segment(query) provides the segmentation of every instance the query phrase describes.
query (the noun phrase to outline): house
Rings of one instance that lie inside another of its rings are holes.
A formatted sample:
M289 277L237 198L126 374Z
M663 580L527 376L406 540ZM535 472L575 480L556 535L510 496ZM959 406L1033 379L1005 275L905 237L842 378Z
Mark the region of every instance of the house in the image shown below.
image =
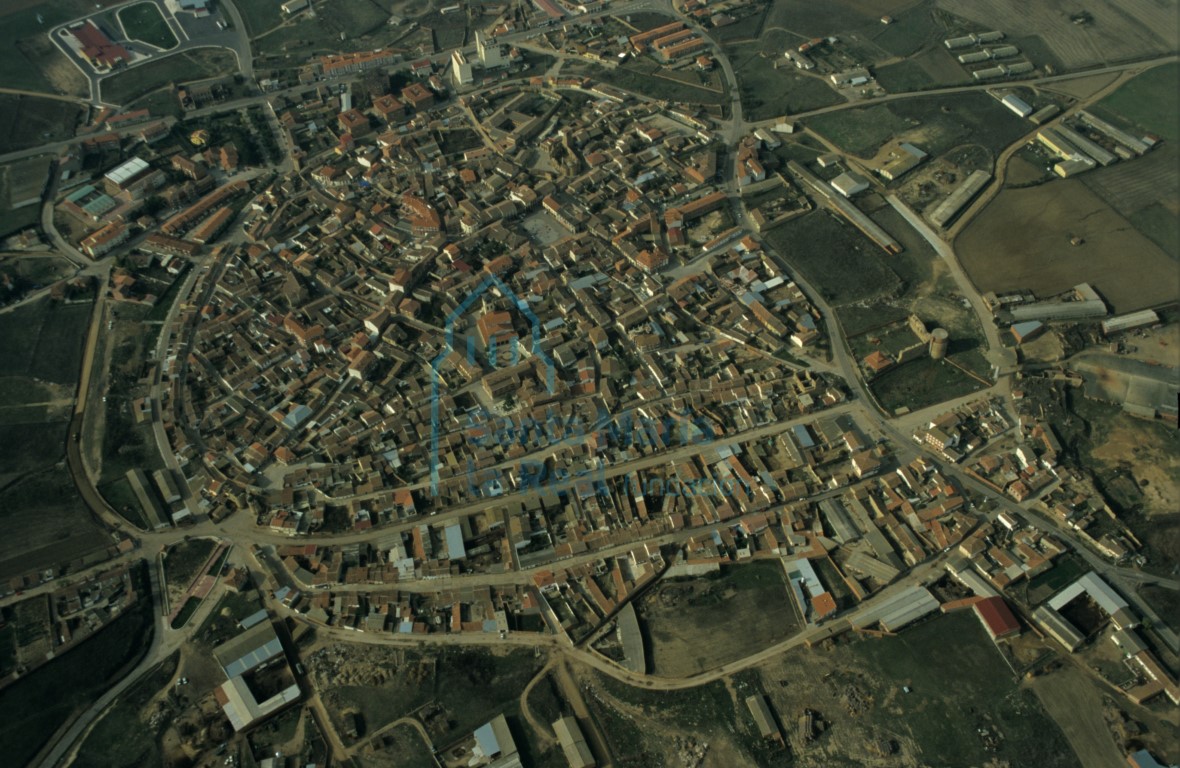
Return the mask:
M408 103L417 111L421 111L428 108L434 104L434 94L426 86L419 82L414 82L402 89L401 94L403 100Z
M370 129L368 118L361 112L354 108L338 114L338 124L342 133L347 134L351 134L354 138L358 138L368 133Z

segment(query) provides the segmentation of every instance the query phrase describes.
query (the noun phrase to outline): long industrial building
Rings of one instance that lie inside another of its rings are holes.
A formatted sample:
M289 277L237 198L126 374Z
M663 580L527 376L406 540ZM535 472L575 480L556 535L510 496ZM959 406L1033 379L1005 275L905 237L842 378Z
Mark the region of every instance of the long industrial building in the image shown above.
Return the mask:
M876 244L890 254L901 253L902 246L858 208L850 202L836 194L832 194L831 188L794 161L788 161L788 169L794 177L810 186L814 192L851 222Z
M1153 310L1148 309L1111 318L1102 322L1102 331L1105 336L1136 328L1158 324L1160 319L1157 313Z
M907 589L892 598L848 619L850 624L854 629L866 628L879 623L882 629L893 632L939 609L940 603L925 587L915 586Z
M1105 167L1117 161L1117 157L1087 137L1067 126L1060 128L1061 135L1078 147L1083 152L1099 164Z
M1138 155L1144 155L1150 148L1147 144L1084 110L1078 113L1079 120L1084 124L1106 135L1113 140L1123 145Z
M1138 622L1127 601L1095 573L1091 571L1078 579L1049 600L1047 605L1057 612L1084 593L1107 614L1118 629L1134 628Z
M1080 284L1073 289L1074 301L1043 301L1015 306L1010 311L1013 323L1023 322L1029 320L1074 320L1107 315L1107 306L1089 284Z
M935 208L930 217L933 223L941 228L945 228L972 199L988 184L992 177L990 173L976 169L941 203Z

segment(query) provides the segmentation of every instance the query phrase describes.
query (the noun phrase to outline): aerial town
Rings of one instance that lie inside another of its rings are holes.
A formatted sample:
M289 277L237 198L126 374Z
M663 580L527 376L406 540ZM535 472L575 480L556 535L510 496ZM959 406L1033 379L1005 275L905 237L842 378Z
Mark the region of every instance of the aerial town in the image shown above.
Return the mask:
M1180 765L1180 6L1157 0L1096 0L1084 6L1010 0L587 0L20 0L0 15L0 525L0 740L8 766L591 768L778 766L1150 768Z

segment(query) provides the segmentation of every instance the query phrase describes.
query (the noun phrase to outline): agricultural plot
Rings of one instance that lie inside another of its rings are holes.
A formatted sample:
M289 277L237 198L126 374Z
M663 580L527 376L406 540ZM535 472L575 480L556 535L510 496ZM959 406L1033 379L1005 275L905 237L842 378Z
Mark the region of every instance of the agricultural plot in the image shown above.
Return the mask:
M1096 21L1090 24L1074 25L1069 17L1081 8L1060 1L1029 3L1018 0L938 0L938 7L979 25L980 29L1005 31L1010 35L1017 35L1023 30L1037 30L1047 47L1065 68L1074 69L1099 64L1131 60L1174 52L1180 44L1180 26L1177 22L1176 5L1148 0L1096 0L1084 6Z
M1167 254L1180 258L1180 222L1177 217L1180 206L1180 151L1175 144L1168 143L1153 152L1152 157L1099 169L1080 177L1083 182L1116 210L1131 221L1137 229L1153 241Z
M1116 314L1178 300L1180 288L1174 278L1177 263L1080 181L1068 178L1028 189L1004 189L961 234L955 244L962 265L980 291L1030 290L1040 297L1062 292L1081 282L1090 282L1103 296ZM1071 238L1080 238L1081 245L1071 245Z
M372 49L386 45L389 39L401 37L405 29L386 26L390 14L370 0L357 0L349 3L332 3L330 10L325 6L313 18L302 12L289 23L259 38L254 45L256 56L281 56L286 53L304 55L315 55Z
M871 388L882 408L891 413L907 408L912 411L969 394L983 388L984 384L946 360L935 360L924 357L906 363L887 371L873 379Z
M655 675L677 677L692 675L745 656L785 639L799 628L799 622L788 596L782 567L776 562L730 567L713 577L667 581L648 593L636 607L650 650L648 659L650 671ZM704 643L699 640L719 626L743 627L742 632L732 636L724 643Z
M105 548L99 532L77 494L70 476L59 464L64 455L67 428L91 306L90 302L62 305L43 298L0 316L0 391L14 396L0 412L0 520L6 529L0 541L0 576L11 576L81 557Z
M152 604L146 571L140 569L135 572L136 590L145 597L94 635L60 657L42 666L0 691L0 743L5 744L5 761L13 765L27 765L71 714L92 704L114 681L127 672L148 649L153 631Z
M156 5L150 1L121 8L117 13L117 18L128 39L143 42L163 50L174 48L179 42Z
M69 102L25 96L0 94L0 153L7 153L73 137L80 120L84 115L82 107Z
M1180 140L1180 108L1174 95L1180 90L1180 63L1169 63L1152 69L1139 75L1102 100L1094 111L1102 116L1124 125L1134 132L1141 131L1152 132L1172 142Z
M111 765L140 765L159 764L163 762L158 739L167 722L159 723L153 729L145 720L148 704L154 700L170 682L176 670L179 656L178 652L159 665L133 686L103 715L83 742L74 765L80 768L98 768Z

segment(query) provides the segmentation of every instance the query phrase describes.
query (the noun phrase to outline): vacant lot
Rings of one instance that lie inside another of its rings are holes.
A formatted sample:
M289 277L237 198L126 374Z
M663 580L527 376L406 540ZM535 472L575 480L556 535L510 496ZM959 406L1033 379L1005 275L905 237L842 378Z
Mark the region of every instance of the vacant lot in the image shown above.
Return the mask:
M304 658L314 680L324 682L322 697L340 728L343 712L356 711L362 715L367 732L372 732L430 702L436 702L446 710L446 726L437 735L439 743L446 743L500 714L514 709L526 685L545 662L530 651L493 652L446 647L438 653L427 654L389 649L378 654L374 645L335 644ZM332 658L345 659L333 668Z
M27 765L36 753L72 715L88 706L121 675L127 672L148 647L153 629L152 604L146 571L139 569L136 573L136 588L143 596L135 605L94 635L60 657L40 667L0 692L0 740L5 746L5 763L13 765Z
M1122 762L1122 752L1117 746L1104 718L1103 696L1081 670L1070 665L1038 679L1031 686L1041 703L1062 729L1078 757L1082 768L1103 768Z
M1069 17L1083 7L1066 0L1044 0L1035 4L1016 0L938 0L939 7L980 25L980 29L998 29L1017 36L1024 30L1036 30L1046 46L1066 68L1074 69L1096 64L1131 60L1174 52L1180 44L1180 32L1174 4L1152 0L1096 0L1085 4L1084 9L1092 14L1095 23L1075 26Z
M201 569L217 544L211 539L198 538L182 542L168 549L164 559L164 566L170 599L174 600L185 592L195 578L201 575Z
M168 722L158 723L156 728L150 727L145 716L149 715L146 708L172 679L180 657L178 651L159 665L122 695L97 723L85 740L73 765L79 768L96 768L113 765L146 765L163 763L157 738Z
M119 21L129 39L141 41L161 49L171 49L179 43L155 3L146 2L122 8L117 13Z
M801 766L882 765L873 746L884 739L895 747L890 765L960 767L993 765L1075 767L1077 762L1062 734L1030 691L1018 687L1007 665L970 610L932 619L903 631L896 637L877 639L845 639L829 649L797 649L759 669L770 702L784 723L793 724L805 707L817 712L827 725L823 733L807 746L792 743ZM988 751L981 736L980 729L1000 736L995 752ZM788 733L795 743L793 728Z
M1028 132L1030 125L1000 105L996 99L982 93L974 92L945 96L921 96L819 115L809 120L809 127L828 138L844 150L869 159L890 139L903 139L913 142L933 156L939 156L962 144L977 144L996 154Z
M1095 111L1104 116L1136 129L1155 133L1171 141L1180 140L1180 110L1175 95L1180 89L1180 64L1170 63L1152 69L1138 76L1101 101Z
M170 55L104 78L100 83L101 92L103 100L119 104L126 104L143 95L162 87L232 73L236 67L236 60L231 52L221 49L199 49Z
M681 80L660 76L663 69L655 62L645 58L632 59L625 65L615 68L602 67L585 62L568 61L563 68L563 74L580 74L595 80L618 88L635 92L649 97L684 103L718 106L728 101L724 92L693 86Z
M79 106L68 102L34 97L0 94L0 153L10 152L72 137L84 110Z
M765 237L787 264L799 271L806 280L830 302L837 305L859 301L895 291L901 286L901 281L886 263L880 250L849 223L825 210L817 210L794 219L773 230Z
M782 566L777 561L728 567L715 577L667 581L648 593L636 607L649 643L649 669L655 675L681 677L698 673L750 654L784 639L798 629L799 623L787 592ZM701 638L723 627L741 627L741 632L732 633L724 643L701 642Z
M1079 181L1072 178L1026 189L1005 189L966 228L955 243L962 265L980 291L1030 290L1042 297L1063 291L1081 282L1090 282L1107 300L1115 312L1121 313L1180 299L1180 287L1175 279L1176 262ZM1083 245L1070 245L1073 236L1083 239Z

